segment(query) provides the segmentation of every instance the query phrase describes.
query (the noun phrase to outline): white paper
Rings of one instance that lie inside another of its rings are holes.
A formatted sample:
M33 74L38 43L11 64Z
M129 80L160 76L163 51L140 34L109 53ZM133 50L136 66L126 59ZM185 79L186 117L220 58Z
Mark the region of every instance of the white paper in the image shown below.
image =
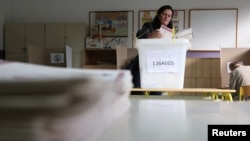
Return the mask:
M73 60L72 55L72 48L70 46L66 45L66 67L68 68L72 68L72 64Z

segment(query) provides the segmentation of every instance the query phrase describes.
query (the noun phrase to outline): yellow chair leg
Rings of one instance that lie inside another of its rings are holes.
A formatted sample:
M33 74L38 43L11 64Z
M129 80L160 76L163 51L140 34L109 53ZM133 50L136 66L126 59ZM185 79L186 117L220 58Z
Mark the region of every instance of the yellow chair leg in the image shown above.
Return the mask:
M231 93L227 93L228 97L230 102L233 102L233 99Z
M169 96L173 96L173 93L172 92L168 92L168 93Z
M222 101L227 99L227 97L222 93L221 97L222 95Z
M150 91L146 91L144 94L146 98L147 97L150 95Z
M219 98L219 94L216 92L214 92L215 98L215 100L218 100Z
M215 93L212 92L211 95L211 99L214 100L215 100Z
M223 93L223 97L225 97L225 100L232 102L233 102L233 99L231 93Z

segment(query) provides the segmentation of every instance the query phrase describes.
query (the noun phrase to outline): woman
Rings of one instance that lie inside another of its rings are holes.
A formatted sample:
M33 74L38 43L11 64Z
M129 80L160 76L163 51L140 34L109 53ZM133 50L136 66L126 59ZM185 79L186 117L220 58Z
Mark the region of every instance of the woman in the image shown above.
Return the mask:
M173 28L172 19L173 13L174 11L171 6L167 5L164 5L158 9L157 14L154 18L153 21L145 23L142 28L142 29L139 30L136 35L138 39L160 38L164 37L162 36L164 35L160 32L160 28L162 25L166 26L171 29ZM133 80L134 88L140 88L141 86L140 79L139 60L138 54L133 61L129 64L127 68L130 69L133 77ZM154 95L161 95L161 92L152 92L149 94ZM138 94L138 93L139 92L135 93Z
M155 38L162 38L163 36L159 29L160 29L161 25L167 26L167 27L171 29L173 28L172 19L174 10L173 10L171 6L167 5L160 7L157 12L157 14L154 18L152 22L148 22L143 25L142 29L139 30L136 35L138 39Z

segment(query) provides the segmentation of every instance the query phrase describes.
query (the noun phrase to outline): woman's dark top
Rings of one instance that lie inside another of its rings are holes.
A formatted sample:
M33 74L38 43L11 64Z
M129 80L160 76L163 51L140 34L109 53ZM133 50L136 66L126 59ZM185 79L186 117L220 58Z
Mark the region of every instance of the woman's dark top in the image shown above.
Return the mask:
M140 78L139 60L139 56L137 55L129 64L127 67L131 72L133 77L132 81L133 81L134 88L139 88L141 87ZM137 32L136 37L139 39L144 39L148 38L148 33L149 33L156 29L160 29L159 28L156 24L153 24L153 22L149 22L145 23L141 29ZM150 95L161 95L161 92L150 92ZM136 94L140 94L140 93L136 92ZM141 95L142 94L144 93L141 93Z

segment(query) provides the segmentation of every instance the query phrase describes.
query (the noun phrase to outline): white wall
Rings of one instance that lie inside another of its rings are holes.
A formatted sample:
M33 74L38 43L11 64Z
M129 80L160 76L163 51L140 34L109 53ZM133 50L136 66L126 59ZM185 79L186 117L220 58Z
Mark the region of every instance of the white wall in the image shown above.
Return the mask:
M186 28L188 25L188 9L205 8L239 8L238 23L238 47L250 47L250 7L250 0L125 0L61 0L0 0L0 9L2 9L3 5L8 5L8 1L11 1L11 6L9 6L10 12L11 10L10 16L6 13L6 9L2 14L2 10L0 12L0 19L7 15L8 17L0 21L0 27L3 26L3 23L12 22L76 22L74 21L84 22L88 23L88 11L101 11L108 10L106 11L127 10L134 10L135 20L134 18L135 31L137 30L138 24L138 10L157 9L161 6L167 4L172 5L174 9L186 9ZM2 29L0 29L0 49L3 49ZM211 27L216 26L216 21L214 21L214 25L211 25Z

